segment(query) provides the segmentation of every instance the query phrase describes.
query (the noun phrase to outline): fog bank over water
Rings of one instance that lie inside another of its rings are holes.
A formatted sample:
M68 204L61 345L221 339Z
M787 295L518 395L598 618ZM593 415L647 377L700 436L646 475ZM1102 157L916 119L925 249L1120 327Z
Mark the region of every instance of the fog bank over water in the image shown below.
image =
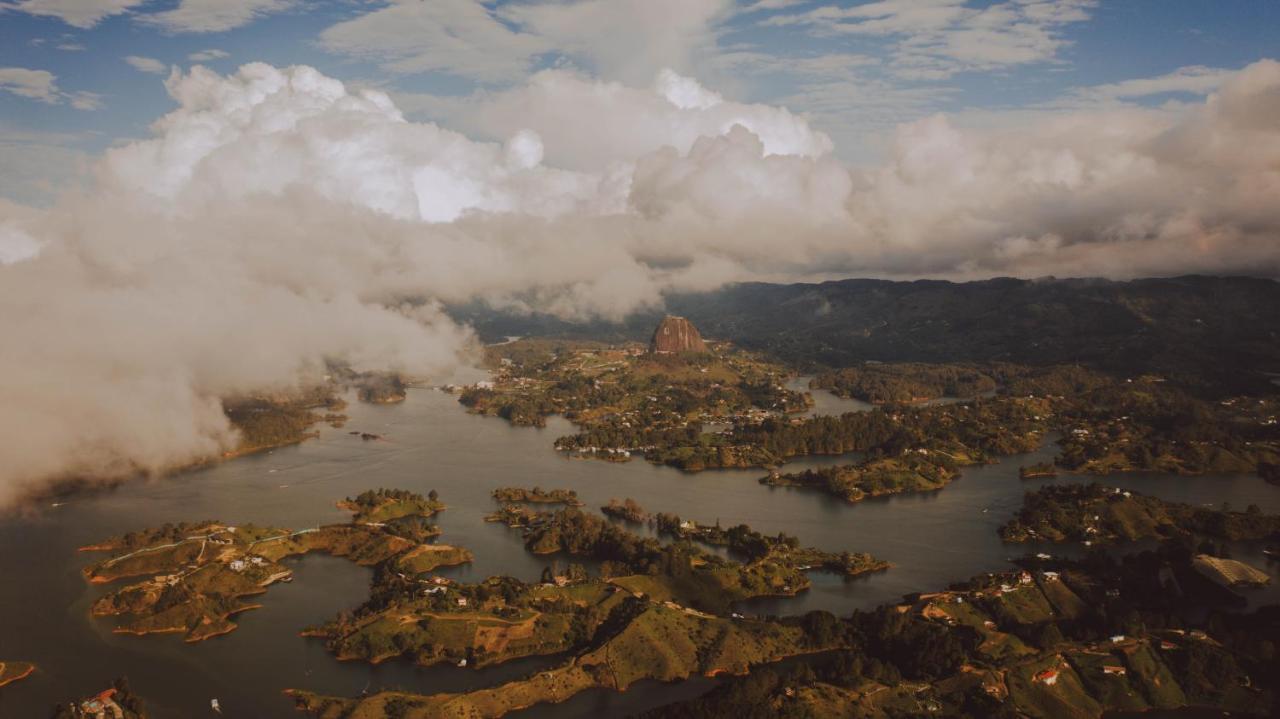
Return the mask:
M287 388L318 376L326 359L343 359L358 369L393 369L430 378L466 361L475 339L435 304L478 301L578 318L615 317L660 304L663 292L710 289L732 280L846 275L975 277L1042 274L1128 276L1190 272L1276 274L1280 261L1280 63L1264 59L1230 77L1200 105L1154 109L1127 108L1056 114L1016 130L966 131L939 115L899 128L890 158L879 168L848 168L833 157L831 140L786 109L731 101L691 79L663 71L650 88L625 87L562 71L538 74L523 88L472 99L468 117L504 142L483 142L435 124L408 121L384 92L351 88L310 68L250 64L225 77L200 67L170 75L165 85L178 107L154 123L151 137L113 147L99 159L90 189L69 193L47 211L0 202L0 502L49 479L161 470L233 446L219 397Z

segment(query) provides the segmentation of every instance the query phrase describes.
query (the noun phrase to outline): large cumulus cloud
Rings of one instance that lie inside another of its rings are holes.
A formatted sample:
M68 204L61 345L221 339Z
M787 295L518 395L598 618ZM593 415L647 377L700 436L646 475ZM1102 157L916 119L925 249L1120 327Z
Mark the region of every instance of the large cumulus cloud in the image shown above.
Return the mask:
M830 140L791 111L729 101L688 78L663 72L650 88L632 88L561 73L539 74L524 88L479 99L472 115L485 142L431 123L409 122L384 93L352 89L309 68L248 65L228 77L197 68L167 80L178 108L155 123L152 137L112 148L99 160L94 187L69 193L48 211L0 203L0 431L6 461L0 465L0 501L36 482L64 476L112 476L170 467L229 448L235 440L221 412L220 397L289 388L322 372L326 358L431 376L455 364L473 341L435 303L478 300L578 317L620 317L674 289L708 289L727 281L848 275L977 277L997 274L1126 276L1195 271L1276 274L1280 255L1280 64L1262 60L1231 77L1201 105L1185 108L1124 108L1054 115L1013 130L965 131L941 115L899 128L887 161L875 168L847 168L833 158Z

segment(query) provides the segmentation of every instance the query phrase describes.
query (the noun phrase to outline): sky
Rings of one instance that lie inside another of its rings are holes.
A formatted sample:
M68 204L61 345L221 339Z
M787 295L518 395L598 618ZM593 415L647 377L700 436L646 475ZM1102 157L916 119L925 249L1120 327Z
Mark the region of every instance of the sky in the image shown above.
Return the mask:
M1280 278L1280 7L1274 0L883 0L834 4L799 0L587 0L561 2L446 0L0 0L0 455L0 504L61 479L111 479L168 471L236 447L237 436L221 409L224 398L285 392L321 381L329 361L432 380L475 358L475 333L448 317L450 304L480 303L509 312L545 312L570 320L613 318L660 307L668 293L709 290L737 281L810 281L834 278L1146 277L1193 273Z
M970 125L1006 121L1020 110L1037 112L1100 103L1146 105L1197 101L1225 74L1276 52L1280 5L1270 0L1133 0L1101 2L1090 0L898 0L833 3L784 0L687 0L544 2L293 0L3 0L0 11L0 195L24 203L46 204L85 171L93 156L116 142L146 136L151 122L175 106L163 84L171 69L203 64L224 74L247 62L311 66L348 84L386 89L410 118L433 120L474 137L492 140L491 128L474 123L462 103L470 96L517 87L540 69L573 69L601 79L645 87L662 68L672 68L735 100L785 106L833 138L835 155L852 164L878 161L895 126L943 111Z

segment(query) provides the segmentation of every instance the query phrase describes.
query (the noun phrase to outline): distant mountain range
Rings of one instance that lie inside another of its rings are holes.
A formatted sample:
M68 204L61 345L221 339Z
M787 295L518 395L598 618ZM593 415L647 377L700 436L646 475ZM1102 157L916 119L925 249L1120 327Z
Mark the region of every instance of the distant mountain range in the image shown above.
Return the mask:
M793 284L741 283L711 292L668 296L664 311L687 316L707 338L726 339L806 368L838 367L869 361L971 362L1006 361L1028 364L1083 363L1117 373L1157 372L1183 384L1225 391L1262 390L1280 370L1280 282L1260 278L1188 276L1126 281L1095 279L996 279L962 283L928 280L905 282L863 279ZM517 316L471 306L453 308L454 317L473 324L487 342L507 335L581 337L646 341L664 313L658 311L637 313L622 323L571 323L544 315Z

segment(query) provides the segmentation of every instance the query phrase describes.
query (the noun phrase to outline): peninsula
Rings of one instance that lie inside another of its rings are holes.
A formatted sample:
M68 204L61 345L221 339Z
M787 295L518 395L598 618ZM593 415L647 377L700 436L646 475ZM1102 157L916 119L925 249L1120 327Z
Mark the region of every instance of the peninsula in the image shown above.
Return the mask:
M442 566L469 562L472 556L465 549L425 543L438 532L423 522L441 506L419 496L393 490L376 490L342 504L356 512L352 522L295 531L249 525L234 526L215 521L177 524L126 534L85 548L81 551L113 553L109 558L85 567L83 574L90 583L105 584L141 576L151 577L111 592L92 603L92 615L122 617L116 632L134 634L181 633L189 643L234 631L233 615L261 606L245 602L244 598L265 593L272 583L291 580L291 572L281 561L313 550L347 558L361 565L375 566L414 577Z

